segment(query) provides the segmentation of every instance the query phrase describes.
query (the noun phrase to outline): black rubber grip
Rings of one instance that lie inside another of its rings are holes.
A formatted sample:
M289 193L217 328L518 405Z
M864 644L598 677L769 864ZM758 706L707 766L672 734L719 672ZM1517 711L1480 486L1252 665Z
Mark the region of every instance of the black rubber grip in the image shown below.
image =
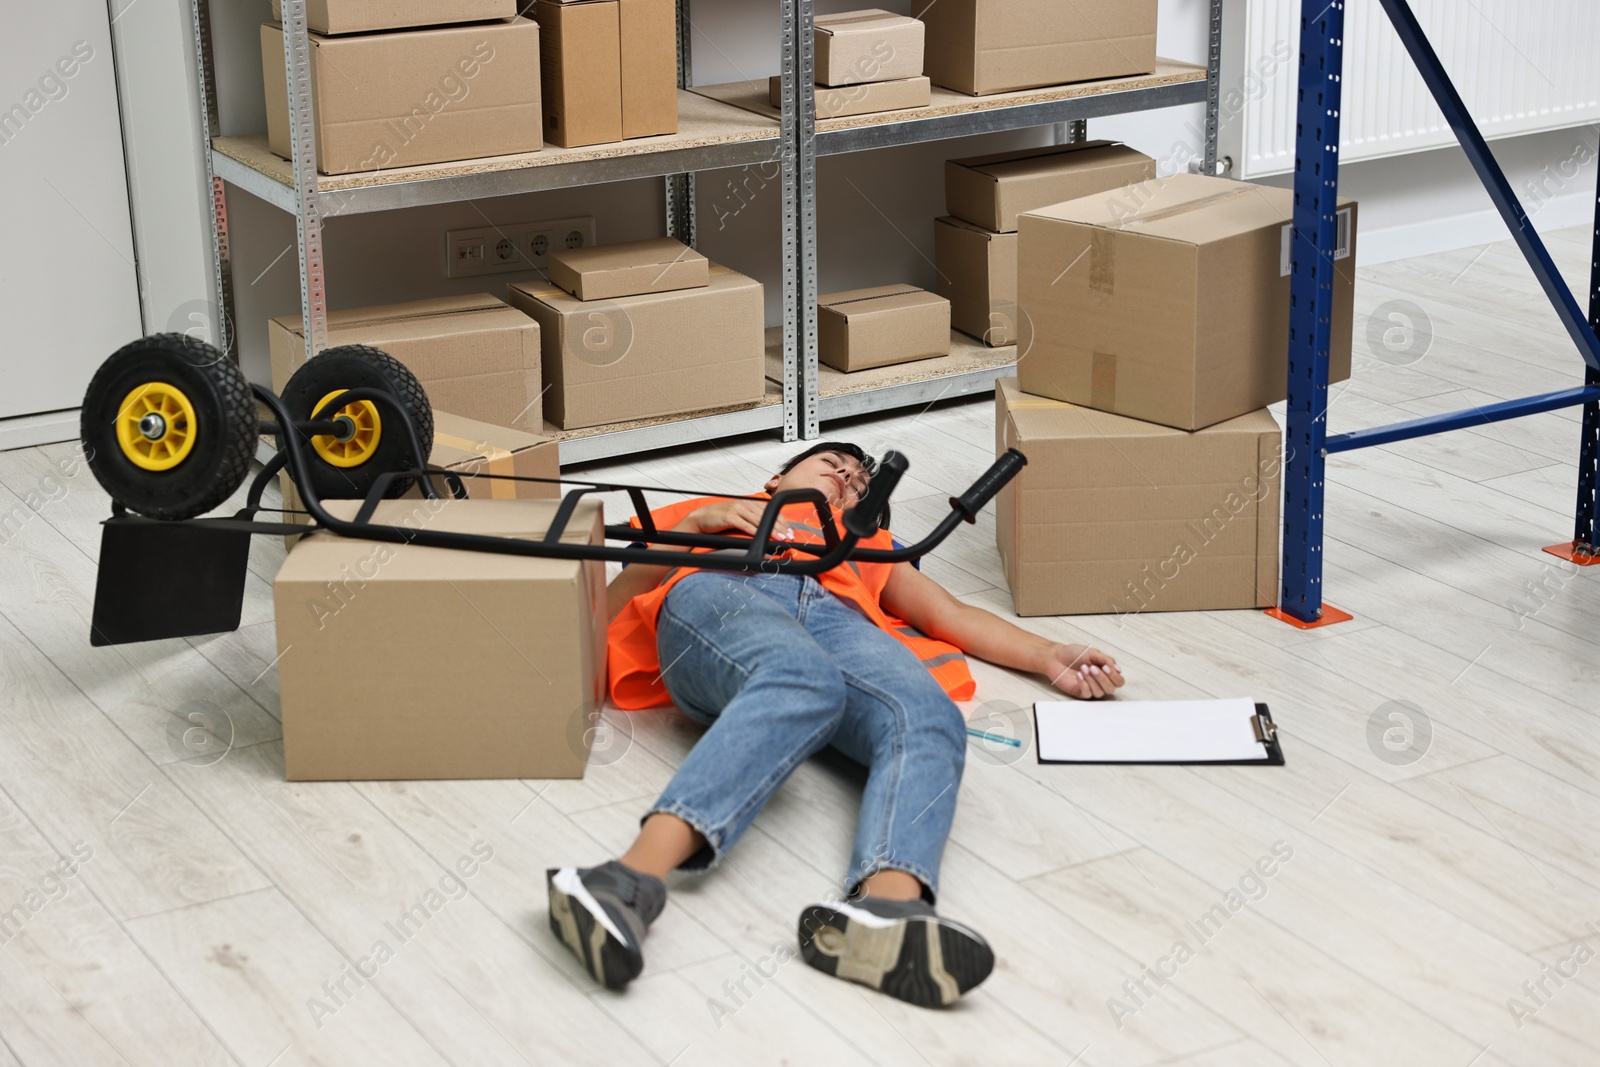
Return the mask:
M959 498L952 497L950 501L952 508L960 511L967 522L974 523L976 516L1004 486L1019 474L1028 461L1025 455L1013 447L1003 455Z
M845 513L843 520L846 530L862 539L870 537L879 529L881 516L897 483L908 467L908 461L898 452L890 450L883 457L869 483L867 493L856 506Z

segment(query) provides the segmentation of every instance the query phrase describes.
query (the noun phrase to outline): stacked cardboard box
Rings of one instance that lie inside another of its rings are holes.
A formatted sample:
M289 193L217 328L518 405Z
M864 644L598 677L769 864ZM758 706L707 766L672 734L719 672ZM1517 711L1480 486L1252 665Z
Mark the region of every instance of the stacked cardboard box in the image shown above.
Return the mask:
M580 778L584 774L605 675L605 570L603 562L444 549L337 536L324 532L302 538L273 580L286 776L291 780L531 778ZM381 501L372 522L421 530L535 539L545 535L558 507L555 501L508 500ZM561 540L563 544L597 544L603 541L603 515L599 502L580 501ZM358 502L335 501L328 508L341 519L353 518Z
M576 147L677 132L677 33L675 0L540 0L531 8L542 29L542 60L545 139L561 147Z
M1019 221L1019 376L997 387L997 450L1019 447L1032 462L997 498L997 539L1019 614L1107 613L1270 606L1277 597L1278 497L1282 462L1278 425L1265 407L1286 397L1292 192L1219 179L1181 175L1133 185L1117 196L1091 196L1023 213ZM1355 204L1343 203L1337 256L1331 381L1349 375L1353 301Z
M936 84L959 92L981 95L1089 80L1153 73L1158 0L920 0L911 9L927 26L927 72Z
M950 347L950 301L911 285L892 285L830 294L820 298L818 309L818 359L837 370L848 372L948 355Z
M814 102L816 118L823 119L928 106L931 98L931 82L923 73L925 34L921 21L877 8L815 16L813 21L815 68ZM781 107L781 77L772 77L769 82L770 103Z
M539 26L516 15L514 0L454 0L449 4L379 3L374 0L325 0L310 7L310 68L318 170L328 175L536 151L541 148ZM269 148L280 157L292 158L283 28L276 21L260 27ZM443 20L453 24L425 28Z
M527 282L510 284L507 301L541 324L545 408L551 420L565 430L759 402L766 391L763 288L759 282L708 261L676 241L654 240L591 249L552 257L552 278L561 283Z
M935 222L935 246L939 293L951 301L952 325L995 348L1017 343L1017 219L1021 213L1066 200L1115 190L1156 176L1153 159L1116 142L1094 141L946 161L945 178L947 216Z

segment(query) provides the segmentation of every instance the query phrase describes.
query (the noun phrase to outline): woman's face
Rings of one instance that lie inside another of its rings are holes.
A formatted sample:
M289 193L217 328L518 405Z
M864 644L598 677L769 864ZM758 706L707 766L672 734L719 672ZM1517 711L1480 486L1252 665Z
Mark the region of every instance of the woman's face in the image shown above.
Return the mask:
M774 476L766 485L767 492L772 493L788 489L813 488L820 490L836 513L854 507L865 493L869 478L864 469L856 459L843 453L826 451L808 457L798 463L785 474Z

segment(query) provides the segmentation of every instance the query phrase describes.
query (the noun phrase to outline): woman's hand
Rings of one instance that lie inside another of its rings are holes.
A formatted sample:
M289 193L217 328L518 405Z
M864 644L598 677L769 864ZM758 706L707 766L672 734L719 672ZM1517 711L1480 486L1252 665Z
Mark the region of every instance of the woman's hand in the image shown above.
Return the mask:
M747 499L723 499L694 510L679 524L679 531L707 534L735 531L754 537L767 502ZM774 523L772 535L775 539L789 540L795 537L790 525L780 514Z
M1105 697L1124 684L1124 679L1113 658L1099 650L1080 644L1054 644L1047 653L1042 673L1061 691L1074 698L1089 699Z

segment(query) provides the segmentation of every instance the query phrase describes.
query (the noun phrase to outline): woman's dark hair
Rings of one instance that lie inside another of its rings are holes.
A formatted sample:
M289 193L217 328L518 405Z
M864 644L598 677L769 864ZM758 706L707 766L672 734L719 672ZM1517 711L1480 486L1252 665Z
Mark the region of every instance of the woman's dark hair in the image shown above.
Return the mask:
M823 441L792 457L780 468L779 475L786 474L798 464L811 456L825 452L834 452L851 457L859 463L869 480L877 472L877 459L854 443L835 441ZM879 523L880 528L888 529L890 520L890 508L886 502Z

